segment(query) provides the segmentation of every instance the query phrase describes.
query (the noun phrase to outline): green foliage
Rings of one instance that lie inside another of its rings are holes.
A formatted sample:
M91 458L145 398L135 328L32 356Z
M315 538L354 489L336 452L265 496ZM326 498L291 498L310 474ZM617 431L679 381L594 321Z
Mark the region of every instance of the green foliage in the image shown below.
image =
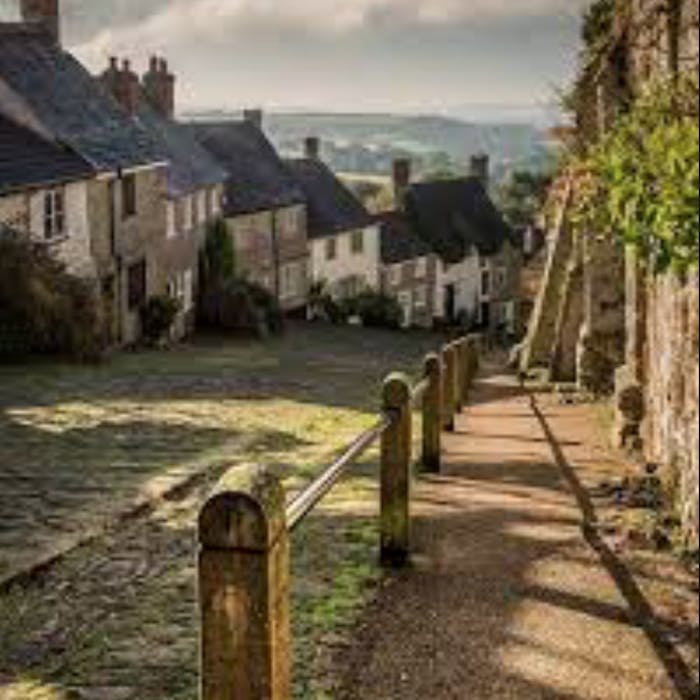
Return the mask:
M699 212L699 147L697 105L697 83L690 79L680 84L651 85L629 114L621 118L617 125L592 148L583 163L577 205L573 220L578 226L597 231L619 233L627 243L638 247L652 258L659 272L672 267L679 274L698 264L700 219Z
M158 345L167 337L180 310L180 302L166 295L151 297L141 310L142 332L146 343L152 345Z
M384 294L371 291L366 291L359 295L354 301L356 312L362 320L364 326L374 328L383 328L396 329L400 328L403 315L402 310L397 300Z
M607 40L612 30L616 11L618 4L617 0L596 0L587 10L584 14L582 34L585 45L587 51L591 52L601 47Z
M518 227L523 227L532 224L537 214L541 209L544 203L548 189L551 183L551 175L543 173L535 173L527 171L515 171L510 177L499 189L497 195L499 206L504 215L511 225Z
M236 272L235 257L235 251L231 237L223 220L219 219L208 225L202 258L202 276L209 281L224 282L233 278Z
M63 265L52 258L46 247L31 243L27 237L0 226L0 359L21 359L28 354L48 354L64 356L83 361L98 359L104 347L104 339L100 309L91 285L68 274Z

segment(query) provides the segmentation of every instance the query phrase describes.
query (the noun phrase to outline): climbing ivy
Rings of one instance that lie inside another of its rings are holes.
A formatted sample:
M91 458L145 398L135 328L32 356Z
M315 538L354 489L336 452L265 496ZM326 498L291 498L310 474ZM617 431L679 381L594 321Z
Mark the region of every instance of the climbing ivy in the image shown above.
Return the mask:
M696 80L690 78L648 85L629 113L621 117L614 128L602 137L578 163L577 193L572 221L579 226L598 231L620 232L626 243L634 245L647 253L661 272L672 268L681 274L698 265L700 220L699 209L699 145L697 109L698 89Z

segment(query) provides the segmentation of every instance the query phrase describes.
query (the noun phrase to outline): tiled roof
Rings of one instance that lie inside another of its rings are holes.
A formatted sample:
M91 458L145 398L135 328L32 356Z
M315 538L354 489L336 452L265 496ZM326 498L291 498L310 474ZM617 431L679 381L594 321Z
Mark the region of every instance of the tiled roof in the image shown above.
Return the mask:
M476 177L452 180L413 184L406 195L406 211L419 235L445 262L452 263L462 260L475 247L481 255L492 255L498 252L505 242L512 239L512 231L494 205L482 183Z
M21 24L0 24L0 79L28 107L32 119L57 140L66 144L99 170L111 170L140 166L162 161L163 157L145 130L124 112L116 102L77 60L50 40L47 35ZM16 109L24 109L13 98L0 104L0 110L10 117L18 115L11 113Z
M430 245L416 234L409 220L403 212L387 212L377 216L376 221L380 224L381 236L381 257L382 263L387 265L401 263L430 255L432 251Z
M227 172L218 162L196 139L188 128L162 115L142 96L139 105L137 115L141 124L150 134L169 163L167 178L168 193L173 197L179 197L193 192L201 188L224 183L227 178Z
M289 170L263 132L254 124L246 121L240 122L231 121L211 123L191 123L186 125L195 135L198 140L217 160L228 173L224 211L226 216L235 216L269 210L304 203L304 194Z
M372 218L364 206L357 198L335 175L324 163L315 159L297 159L287 161L290 168L303 190L307 201L309 238L321 238L342 232L364 228L372 223Z
M31 186L46 186L91 177L95 171L91 166L71 150L43 139L32 132L0 116L0 195L10 193Z

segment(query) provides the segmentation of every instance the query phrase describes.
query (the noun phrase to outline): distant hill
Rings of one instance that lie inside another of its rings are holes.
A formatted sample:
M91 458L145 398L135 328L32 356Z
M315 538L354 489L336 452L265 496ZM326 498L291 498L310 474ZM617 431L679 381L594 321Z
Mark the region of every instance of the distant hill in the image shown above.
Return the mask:
M264 129L284 156L300 155L304 138L313 135L323 139L323 157L334 170L372 175L389 173L394 158L408 156L413 157L418 175L430 172L465 172L472 154L487 153L491 156L494 180L498 181L514 169L542 170L552 158L545 130L528 124L508 123L472 123L441 116L408 116L383 114L281 113L268 113ZM216 120L241 117L236 113L211 111L185 115L196 120Z

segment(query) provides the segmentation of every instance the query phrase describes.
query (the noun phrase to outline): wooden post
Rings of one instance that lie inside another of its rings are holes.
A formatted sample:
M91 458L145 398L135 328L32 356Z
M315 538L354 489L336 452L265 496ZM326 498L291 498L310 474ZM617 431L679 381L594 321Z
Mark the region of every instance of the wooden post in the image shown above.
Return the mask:
M464 381L464 376L462 345L463 342L460 338L452 342L455 354L455 389L454 400L455 412L458 416L462 413L463 405L463 393L462 389Z
M457 358L454 345L447 345L443 350L443 363L444 367L443 378L443 428L451 432L455 431L456 385L456 368Z
M468 404L472 379L471 346L468 338L463 338L460 343L460 362L462 369L461 384L462 402L463 406Z
M395 420L382 436L381 453L381 559L383 565L399 567L406 565L410 555L410 507L411 485L412 429L411 389L408 378L402 374L392 374L386 380L383 387L383 410L394 416Z
M223 479L199 515L199 589L201 624L201 700L290 700L291 690L289 587L289 542L285 513L285 496L280 481L273 475L255 468L242 467L231 470Z
M436 354L429 354L425 360L425 376L428 381L428 387L424 396L423 405L423 455L422 460L424 469L430 473L440 473L441 465L442 403L442 370L440 357Z

